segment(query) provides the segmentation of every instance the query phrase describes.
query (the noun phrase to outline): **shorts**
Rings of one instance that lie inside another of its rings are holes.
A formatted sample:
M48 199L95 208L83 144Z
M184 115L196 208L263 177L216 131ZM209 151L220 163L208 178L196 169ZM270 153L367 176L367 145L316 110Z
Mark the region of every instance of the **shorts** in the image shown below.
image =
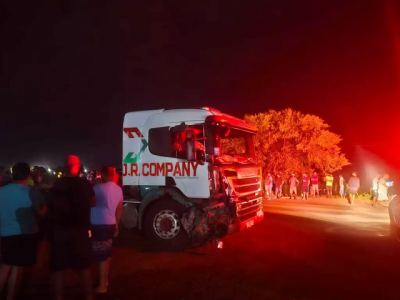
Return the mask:
M302 186L302 191L305 193L309 193L309 186Z
M92 261L91 241L90 239L88 230L81 228L64 228L62 229L54 229L49 234L50 256L50 271L54 272L63 271L69 268L80 271L90 268Z
M282 192L282 186L276 186L275 191L277 194L281 194Z
M105 261L112 256L112 248L113 240L116 229L116 225L92 225L92 238L91 236L92 243L92 249L93 257L94 261L98 262Z
M358 189L353 187L350 187L349 190L349 194L352 195L356 195Z
M272 192L272 190L273 186L271 185L265 185L265 190L268 192Z
M290 187L290 195L294 194L297 195L297 187Z
M21 267L24 266L28 266L36 264L37 240L36 234L20 234L22 235L2 236L1 239L1 262L7 265Z

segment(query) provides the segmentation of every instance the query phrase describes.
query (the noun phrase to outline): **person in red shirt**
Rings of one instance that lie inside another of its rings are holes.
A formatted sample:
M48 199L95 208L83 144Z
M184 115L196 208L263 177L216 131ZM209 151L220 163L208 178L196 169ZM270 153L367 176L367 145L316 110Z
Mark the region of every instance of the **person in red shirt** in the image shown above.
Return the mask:
M302 178L303 184L302 183L303 191L303 195L302 200L308 200L309 190L310 182L310 178L305 172L303 175L303 180Z
M312 191L312 196L315 197L319 197L319 185L318 187L319 175L318 177L317 172L314 172L312 176L311 175Z

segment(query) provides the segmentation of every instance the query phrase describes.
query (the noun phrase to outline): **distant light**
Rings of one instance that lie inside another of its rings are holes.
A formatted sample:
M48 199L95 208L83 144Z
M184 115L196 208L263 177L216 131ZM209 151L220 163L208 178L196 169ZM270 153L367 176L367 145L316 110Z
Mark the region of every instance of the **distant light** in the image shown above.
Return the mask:
M56 173L54 170L53 172L54 176Z
M84 172L87 173L88 172L87 169L84 169Z
M51 172L51 169L49 167L48 172Z

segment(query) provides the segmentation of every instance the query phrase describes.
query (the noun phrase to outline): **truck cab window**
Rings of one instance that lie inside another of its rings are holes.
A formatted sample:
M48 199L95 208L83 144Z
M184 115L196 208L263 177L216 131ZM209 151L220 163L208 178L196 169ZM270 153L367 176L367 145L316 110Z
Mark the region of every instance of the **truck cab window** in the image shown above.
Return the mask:
M233 128L211 125L209 128L209 133L211 137L209 139L214 147L218 148L218 153L215 153L215 159L217 164L225 165L228 164L255 164L255 155L253 138L253 134L251 133Z
M182 159L186 158L186 132L178 132L180 133L171 132L171 156L176 158L180 158ZM196 125L188 127L188 130L193 130L195 134L195 138L194 145L196 151L196 155L198 160L205 160L205 151L204 142L205 142L203 130L203 125Z
M170 153L171 137L169 127L161 127L157 128L153 128L149 130L149 150L152 154L160 156L164 156L168 157L172 154Z

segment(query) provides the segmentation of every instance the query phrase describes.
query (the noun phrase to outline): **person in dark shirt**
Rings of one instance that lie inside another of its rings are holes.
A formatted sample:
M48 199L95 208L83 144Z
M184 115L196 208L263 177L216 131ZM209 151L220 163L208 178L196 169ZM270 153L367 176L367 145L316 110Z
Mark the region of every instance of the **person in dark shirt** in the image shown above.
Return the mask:
M356 195L358 190L360 187L360 180L358 176L357 178L357 174L358 173L354 172L349 180L348 185L349 189L350 201L351 206L354 202L355 196Z
M71 268L79 272L85 294L85 299L93 299L93 290L90 270L92 253L91 249L90 232L91 224L90 219L91 207L95 206L95 195L91 184L84 178L79 177L80 162L77 156L71 155L67 157L67 172L65 176L55 181L52 191L52 197L49 203L49 218L50 226L49 233L50 255L50 269L53 273L55 299L62 299L63 287L63 274L66 269Z

